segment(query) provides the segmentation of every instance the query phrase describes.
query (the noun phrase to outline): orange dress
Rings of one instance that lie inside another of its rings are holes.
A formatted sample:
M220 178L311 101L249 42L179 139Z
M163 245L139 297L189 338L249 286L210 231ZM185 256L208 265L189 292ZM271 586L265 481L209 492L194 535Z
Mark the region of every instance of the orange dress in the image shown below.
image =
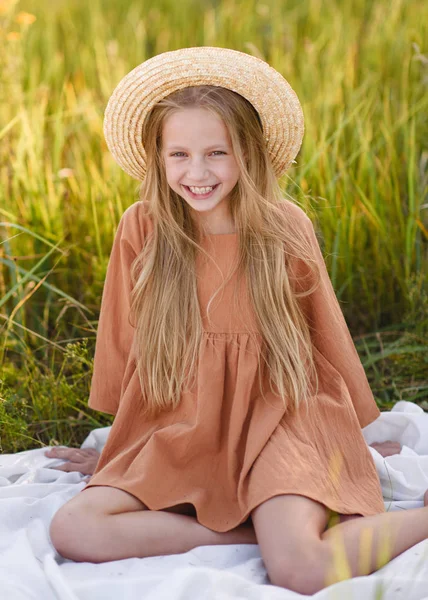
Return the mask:
M134 328L128 323L131 285L130 266L154 226L146 214L144 201L130 205L121 218L113 244L104 286L97 336L89 404L91 408L116 416L93 477L83 491L94 486L112 486L133 494L152 511L183 505L191 505L198 522L217 532L228 531L246 521L254 508L271 497L282 494L299 494L320 502L337 513L371 515L385 511L378 474L361 430L380 415L332 286L311 221L301 208L287 201L285 205L305 230L321 269L322 281L317 291L303 300L305 313L311 325L314 353L320 382L318 394L310 400L311 409L303 414L285 415L280 398L264 386L266 401L260 394L258 377L266 377L266 371L258 375L257 357L261 349L261 336L258 332L243 281L239 290L241 307L236 309L233 300L235 274L213 302L208 322L205 308L211 296L232 268L238 248L238 234L209 234L203 238L204 247L216 261L221 273L202 257L197 259L198 292L204 331L199 353L198 372L194 389L183 391L179 407L153 419L140 417L137 406L141 393L133 347ZM254 339L245 329L256 333Z

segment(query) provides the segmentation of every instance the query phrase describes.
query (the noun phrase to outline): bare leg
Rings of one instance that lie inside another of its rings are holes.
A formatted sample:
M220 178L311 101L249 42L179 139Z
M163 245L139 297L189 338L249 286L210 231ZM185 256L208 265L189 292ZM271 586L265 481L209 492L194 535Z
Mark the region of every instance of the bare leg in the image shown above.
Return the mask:
M395 511L367 517L361 517L338 524L321 535L321 540L328 544L330 557L332 562L330 575L332 582L353 577L369 574L379 569L397 556L418 543L428 538L428 507L421 509L415 509L403 511Z
M414 545L428 538L428 507L380 514L367 517L360 516L339 524L325 531L328 518L328 512L324 505L303 496L291 495L281 495L270 499L259 506L252 512L253 523L263 559L272 583L303 594L312 594L335 582L371 573Z
M84 561L97 563L134 557L144 557L182 553L202 545L241 544L257 544L253 526L249 524L242 525L227 532L221 533L209 529L198 523L195 517L172 512L147 510L139 500L123 491L102 486L101 488L89 488L83 494L79 494L60 508L53 518L50 531L52 541L56 549L63 557L76 561Z
M97 561L115 560L128 557L142 557L175 554L186 552L196 547L206 545L239 544L257 543L253 527L241 526L228 532L220 533L211 530L198 523L194 517L159 511L141 511L108 516L99 521L97 530L98 544Z

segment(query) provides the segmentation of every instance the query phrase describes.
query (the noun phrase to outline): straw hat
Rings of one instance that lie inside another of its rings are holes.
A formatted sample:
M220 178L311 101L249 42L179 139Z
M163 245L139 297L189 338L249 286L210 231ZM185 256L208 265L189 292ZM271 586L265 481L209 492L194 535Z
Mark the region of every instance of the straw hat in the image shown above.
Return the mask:
M118 164L132 177L141 181L146 177L146 156L141 137L142 126L146 116L154 105L169 94L186 87L202 85L212 85L225 87L243 96L254 106L260 117L269 154L277 177L281 176L292 163L301 146L304 130L304 120L301 105L294 91L280 73L259 58L238 51L215 47L193 47L163 53L145 61L130 72L120 81L109 100L105 111L104 132L108 147Z

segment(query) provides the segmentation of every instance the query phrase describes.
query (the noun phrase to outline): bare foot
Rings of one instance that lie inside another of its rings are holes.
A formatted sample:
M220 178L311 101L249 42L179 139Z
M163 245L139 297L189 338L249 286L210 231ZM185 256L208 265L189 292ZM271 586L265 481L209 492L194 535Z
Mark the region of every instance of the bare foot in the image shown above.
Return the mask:
M424 506L428 506L428 491L427 489L424 495Z

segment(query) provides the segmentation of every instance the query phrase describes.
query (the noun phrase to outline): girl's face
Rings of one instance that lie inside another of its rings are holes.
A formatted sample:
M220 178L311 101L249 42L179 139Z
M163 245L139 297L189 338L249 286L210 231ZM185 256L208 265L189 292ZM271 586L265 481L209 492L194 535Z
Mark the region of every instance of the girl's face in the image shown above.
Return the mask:
M230 228L231 224L228 201L229 195L239 179L239 167L233 154L229 134L221 118L206 109L200 108L186 108L173 113L165 119L162 134L162 154L166 171L166 176L169 186L186 201L213 234L221 228Z

